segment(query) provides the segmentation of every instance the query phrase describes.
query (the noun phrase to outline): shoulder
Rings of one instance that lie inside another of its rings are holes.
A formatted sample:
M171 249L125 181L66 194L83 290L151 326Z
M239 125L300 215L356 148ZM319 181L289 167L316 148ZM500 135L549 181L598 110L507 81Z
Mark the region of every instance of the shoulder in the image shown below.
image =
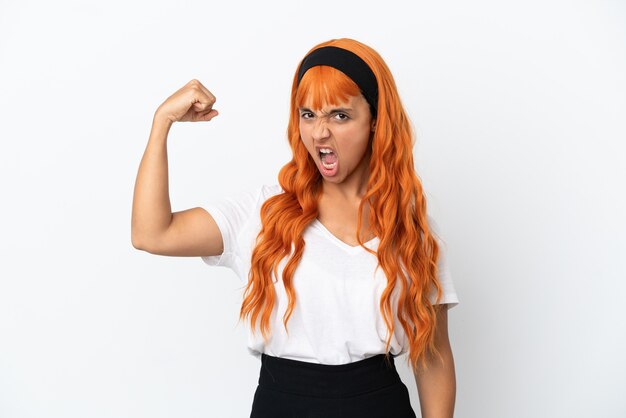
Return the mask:
M258 184L256 185L251 185L241 190L226 198L239 202L245 202L249 205L262 203L263 201L272 196L282 192L282 189L279 184Z
M265 184L261 186L262 195L263 194L269 196L267 197L282 193L283 191L282 186L281 188L280 184L276 183L277 184Z
M284 192L280 184L264 184L258 188L258 196L260 201L262 202L273 196L280 194Z

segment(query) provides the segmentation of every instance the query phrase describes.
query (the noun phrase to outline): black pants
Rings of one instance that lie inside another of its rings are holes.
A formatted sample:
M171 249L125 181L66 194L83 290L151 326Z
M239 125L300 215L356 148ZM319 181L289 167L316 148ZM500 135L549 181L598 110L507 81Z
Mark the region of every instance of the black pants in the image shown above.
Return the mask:
M351 363L339 365L329 365L299 361L262 354L260 375L252 406L251 418L415 418L416 416L411 406L407 388L398 375L393 358L389 356L390 364L385 360L385 356L381 354Z

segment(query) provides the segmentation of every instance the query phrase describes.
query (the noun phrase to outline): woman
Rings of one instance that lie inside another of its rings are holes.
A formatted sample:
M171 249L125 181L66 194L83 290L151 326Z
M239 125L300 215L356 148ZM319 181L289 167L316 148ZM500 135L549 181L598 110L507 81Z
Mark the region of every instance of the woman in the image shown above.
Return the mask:
M207 265L230 267L246 284L239 318L249 320L248 350L261 360L259 383L253 400L251 417L415 417L405 384L399 378L393 358L405 352L414 372L423 417L452 417L456 393L454 363L447 333L447 308L459 304L433 220L427 215L426 201L412 161L413 134L390 71L378 53L360 42L346 38L325 42L312 48L300 63L293 79L287 137L294 157L280 171L277 183L186 211L171 213L168 194L166 139L170 127L176 121L209 121L218 114L213 94L194 79L167 99L156 111L150 138L137 178L133 205L132 240L135 248L162 255L200 256Z

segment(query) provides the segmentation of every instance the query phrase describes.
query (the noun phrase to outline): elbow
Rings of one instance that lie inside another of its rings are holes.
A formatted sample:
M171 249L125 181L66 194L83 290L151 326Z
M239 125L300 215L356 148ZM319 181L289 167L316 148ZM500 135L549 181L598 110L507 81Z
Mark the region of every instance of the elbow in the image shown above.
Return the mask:
M132 231L134 232L131 232L131 243L134 248L138 250L147 251L148 251L146 243L145 237L136 232Z
M131 241L132 245L135 249L147 252L151 254L160 254L158 248L154 244L159 241L157 240L144 237L146 236L131 235Z
M135 235L131 234L131 243L134 248L138 250L144 250L142 243L139 238Z
M131 243L134 248L140 250L153 254L160 254L159 251L161 250L158 243L162 241L162 235L143 232L140 233L138 230L131 230Z

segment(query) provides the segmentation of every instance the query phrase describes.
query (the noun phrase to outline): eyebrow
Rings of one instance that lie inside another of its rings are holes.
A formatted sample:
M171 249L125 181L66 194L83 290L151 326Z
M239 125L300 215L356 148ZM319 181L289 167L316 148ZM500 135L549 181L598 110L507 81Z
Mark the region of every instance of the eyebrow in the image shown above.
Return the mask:
M340 112L345 113L349 113L354 110L351 108L334 108L336 109L331 109L329 113L336 113ZM315 113L310 109L306 108L302 107L304 108L299 108L299 111L302 112L310 112Z

